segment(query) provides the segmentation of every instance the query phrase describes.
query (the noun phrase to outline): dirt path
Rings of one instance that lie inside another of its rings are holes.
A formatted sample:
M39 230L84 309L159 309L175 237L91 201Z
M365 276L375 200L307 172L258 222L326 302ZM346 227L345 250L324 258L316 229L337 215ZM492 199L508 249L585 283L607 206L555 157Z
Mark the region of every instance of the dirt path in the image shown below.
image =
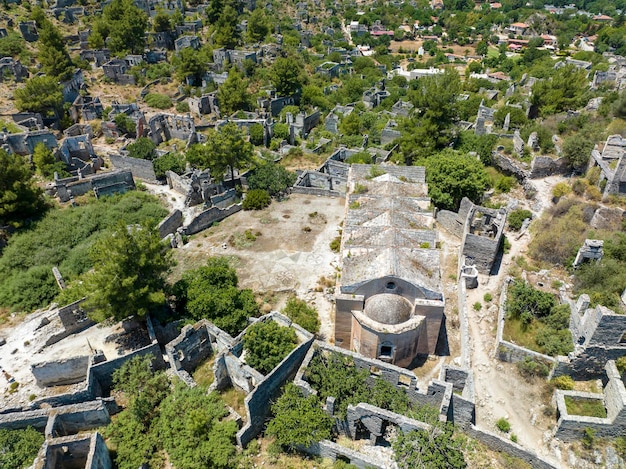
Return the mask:
M510 252L504 255L501 267L496 276L479 275L479 288L467 291L467 305L470 334L470 353L475 382L477 426L495 431L495 421L502 417L507 418L511 425L511 432L516 435L520 444L544 456L553 457L544 443L544 436L551 428L554 422L544 417L542 410L547 404L541 382L532 383L525 381L517 372L514 365L498 361L495 357L496 336L499 292L508 273L508 268L513 258L526 252L531 236L527 233L519 237L509 234L508 238L511 244ZM536 219L551 203L551 191L555 184L565 179L561 177L551 177L540 180L533 181L538 191L534 202L521 202L519 206L528 206ZM494 299L486 303L484 296L488 292ZM481 309L477 311L472 306L476 303L481 303Z

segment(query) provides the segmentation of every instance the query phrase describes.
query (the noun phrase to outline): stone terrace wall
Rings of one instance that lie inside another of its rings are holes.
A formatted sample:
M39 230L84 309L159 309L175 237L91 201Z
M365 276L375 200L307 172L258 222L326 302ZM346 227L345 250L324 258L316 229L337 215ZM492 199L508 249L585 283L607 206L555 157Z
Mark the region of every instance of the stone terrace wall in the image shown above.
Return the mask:
M537 156L533 158L529 175L530 179L542 178L554 175L569 175L572 171L566 159L562 157L557 159L553 159L547 156Z
M187 226L183 227L183 233L186 235L192 235L210 227L213 223L218 222L239 211L242 209L241 204L234 204L227 208L223 209L216 207L212 207L196 216Z

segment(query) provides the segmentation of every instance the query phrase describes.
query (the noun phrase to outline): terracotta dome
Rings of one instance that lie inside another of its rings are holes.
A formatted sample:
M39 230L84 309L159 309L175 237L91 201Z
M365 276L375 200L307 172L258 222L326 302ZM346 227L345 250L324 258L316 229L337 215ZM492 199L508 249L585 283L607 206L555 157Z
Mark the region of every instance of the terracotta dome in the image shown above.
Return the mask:
M373 320L383 324L394 325L400 324L408 320L411 316L412 307L408 300L399 295L394 294L382 293L373 296L366 301L364 312L365 315Z

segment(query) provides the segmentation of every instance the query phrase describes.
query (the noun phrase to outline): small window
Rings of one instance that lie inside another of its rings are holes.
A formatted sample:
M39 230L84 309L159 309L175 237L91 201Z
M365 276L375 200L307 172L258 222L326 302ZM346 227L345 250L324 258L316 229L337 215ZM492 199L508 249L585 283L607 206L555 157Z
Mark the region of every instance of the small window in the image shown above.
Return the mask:
M390 345L382 345L380 351L380 356L386 358L392 358L393 352L393 347Z
M396 289L396 285L395 282L390 281L392 282L387 282L386 287L387 290L394 290Z

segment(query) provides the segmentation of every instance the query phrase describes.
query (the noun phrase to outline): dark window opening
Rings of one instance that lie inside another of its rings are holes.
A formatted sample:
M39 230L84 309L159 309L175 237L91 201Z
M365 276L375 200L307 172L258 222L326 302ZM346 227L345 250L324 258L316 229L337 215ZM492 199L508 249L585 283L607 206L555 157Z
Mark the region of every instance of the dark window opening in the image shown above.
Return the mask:
M385 357L392 357L392 355L393 347L388 345L385 345L381 346L380 356Z
M388 282L386 285L386 289L389 290L395 290L396 286L395 282Z

